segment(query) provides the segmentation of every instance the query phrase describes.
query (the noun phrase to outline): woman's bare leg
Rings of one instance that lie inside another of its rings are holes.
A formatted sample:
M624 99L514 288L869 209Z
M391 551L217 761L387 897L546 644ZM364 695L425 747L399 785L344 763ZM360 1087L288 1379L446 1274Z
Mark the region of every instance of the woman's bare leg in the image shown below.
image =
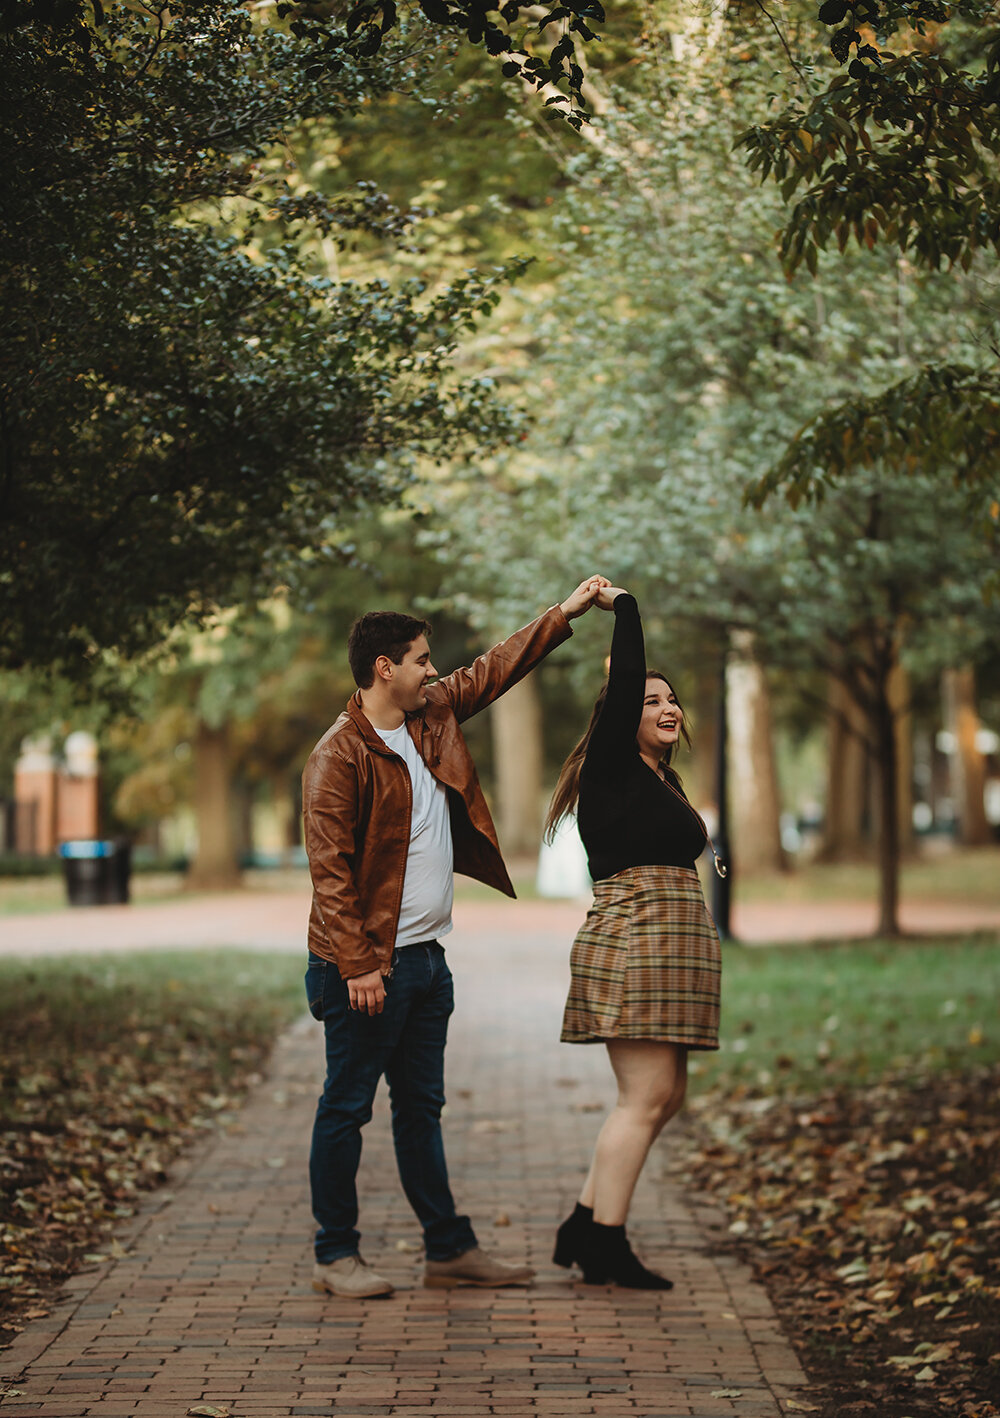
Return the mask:
M683 1045L647 1040L609 1040L606 1045L618 1085L618 1100L599 1133L590 1170L580 1197L581 1204L593 1208L595 1221L603 1225L624 1225L633 1191L652 1142L681 1106L685 1095L687 1051Z

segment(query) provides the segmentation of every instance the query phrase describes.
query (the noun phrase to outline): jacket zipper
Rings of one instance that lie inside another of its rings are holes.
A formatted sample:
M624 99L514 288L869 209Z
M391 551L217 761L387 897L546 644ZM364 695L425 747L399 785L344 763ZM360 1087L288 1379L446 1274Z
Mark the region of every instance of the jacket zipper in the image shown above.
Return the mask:
M406 778L408 801L408 819L409 829L412 830L413 796L412 780L406 762L398 754L392 754L400 761ZM399 922L405 879L405 874L407 858L404 854L402 872L399 878L395 926L398 935ZM393 962L396 952L395 945L393 947L388 970L383 977L387 979L391 978L393 971Z

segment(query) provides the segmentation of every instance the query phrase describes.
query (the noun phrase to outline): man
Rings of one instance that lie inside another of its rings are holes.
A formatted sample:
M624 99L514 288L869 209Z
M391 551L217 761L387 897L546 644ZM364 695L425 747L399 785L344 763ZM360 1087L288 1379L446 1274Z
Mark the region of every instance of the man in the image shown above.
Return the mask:
M389 611L362 615L351 630L347 651L358 691L311 754L302 777L305 838L314 888L306 981L310 1010L325 1025L327 1074L314 1125L309 1167L316 1225L314 1288L342 1296L365 1297L391 1294L392 1284L364 1262L358 1252L356 1175L361 1153L361 1128L369 1121L380 1076L388 1077L397 1167L405 1193L424 1230L427 1286L526 1284L534 1272L495 1260L480 1249L468 1218L456 1213L448 1180L440 1126L447 1022L453 1008L452 978L438 939L450 930L454 869L515 895L460 725L522 679L546 654L572 634L569 621L588 609L606 578L595 576L581 583L570 597L463 669L435 682L426 621Z

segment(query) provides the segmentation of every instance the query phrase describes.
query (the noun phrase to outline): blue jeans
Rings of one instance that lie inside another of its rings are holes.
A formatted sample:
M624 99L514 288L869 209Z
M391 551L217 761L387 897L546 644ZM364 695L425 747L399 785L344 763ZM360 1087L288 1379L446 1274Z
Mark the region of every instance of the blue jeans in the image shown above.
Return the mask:
M427 1258L446 1260L478 1244L468 1218L457 1215L449 1186L440 1122L444 1099L444 1058L448 1021L454 1007L452 976L441 945L433 941L395 951L382 1014L373 1016L349 1008L348 988L335 966L310 953L305 982L310 1013L325 1024L327 1077L315 1118L310 1158L311 1205L318 1228L315 1240L316 1260L323 1265L357 1252L359 1243L356 1178L361 1152L361 1128L370 1120L378 1082L384 1073L389 1085L393 1135L398 1171L406 1195L423 1228Z

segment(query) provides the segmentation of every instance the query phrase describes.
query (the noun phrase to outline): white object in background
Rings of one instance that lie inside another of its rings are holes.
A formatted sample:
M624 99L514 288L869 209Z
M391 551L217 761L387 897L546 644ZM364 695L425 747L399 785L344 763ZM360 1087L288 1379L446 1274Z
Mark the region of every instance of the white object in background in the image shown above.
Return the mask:
M575 815L562 818L551 842L543 840L539 853L535 887L541 897L576 899L590 894L592 884L587 865L586 853L578 831Z
M66 738L64 745L64 754L67 771L74 777L92 777L98 774L98 745L94 735L86 731L75 731Z
M993 778L987 781L984 796L985 811L988 822L993 826L1000 825L1000 779Z

